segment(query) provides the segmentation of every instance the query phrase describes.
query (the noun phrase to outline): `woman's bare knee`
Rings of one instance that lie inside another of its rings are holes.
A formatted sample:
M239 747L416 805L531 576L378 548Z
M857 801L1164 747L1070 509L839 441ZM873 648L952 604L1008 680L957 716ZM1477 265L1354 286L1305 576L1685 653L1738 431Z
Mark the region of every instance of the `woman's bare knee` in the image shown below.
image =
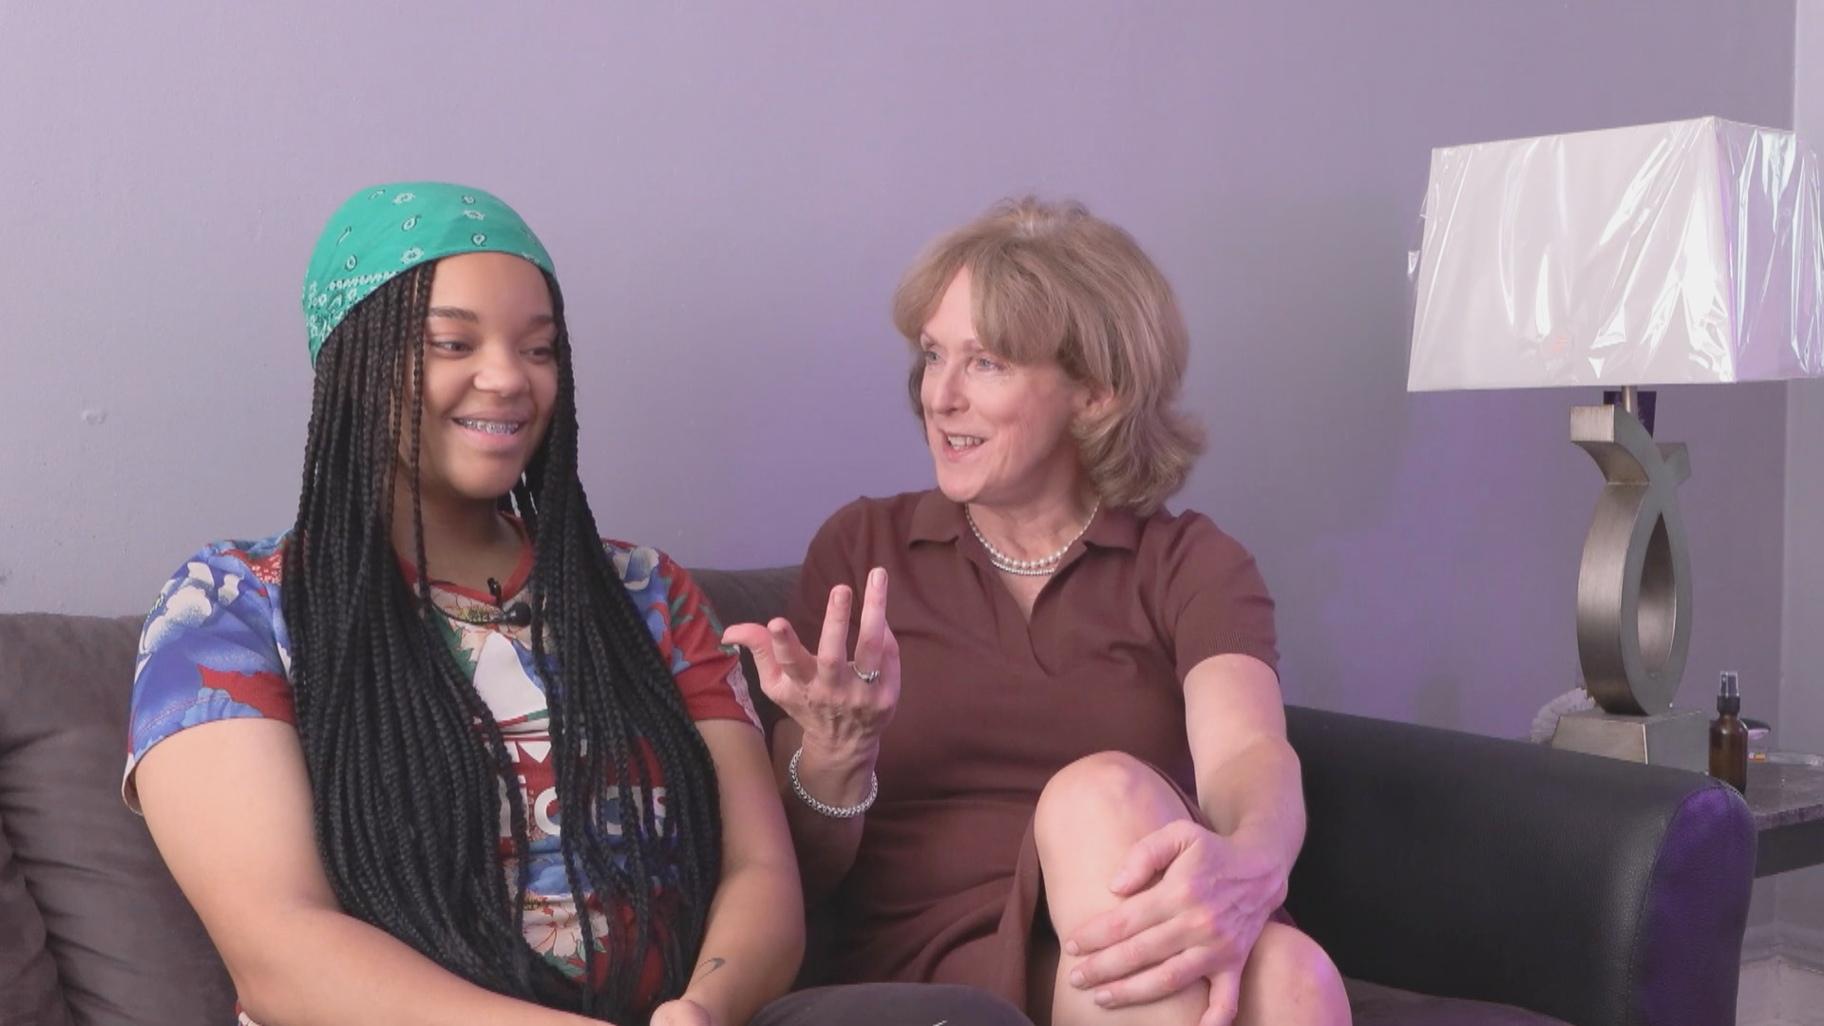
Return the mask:
M1245 1026L1312 1024L1345 1024L1350 1021L1348 1004L1341 977L1333 962L1317 943L1297 929L1282 923L1269 922L1251 952L1243 971L1239 1023Z
M1129 843L1166 823L1185 816L1183 804L1169 784L1149 765L1122 752L1100 752L1076 760L1054 774L1042 792L1035 812L1034 831L1042 851L1054 843L1077 844L1091 829L1099 836L1122 835Z
M1168 783L1148 765L1123 753L1103 752L1077 760L1053 775L1042 793L1035 813L1034 830L1051 921L1062 937L1120 901L1108 887L1137 840L1186 813L1182 801Z

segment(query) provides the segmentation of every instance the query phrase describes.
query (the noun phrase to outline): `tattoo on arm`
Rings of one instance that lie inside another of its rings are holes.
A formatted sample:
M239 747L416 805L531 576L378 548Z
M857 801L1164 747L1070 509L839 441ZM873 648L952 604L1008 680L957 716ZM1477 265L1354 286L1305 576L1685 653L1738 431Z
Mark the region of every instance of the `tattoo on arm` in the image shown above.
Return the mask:
M712 957L702 963L699 967L699 976L706 976L711 974L721 968L726 964L726 959L718 957Z

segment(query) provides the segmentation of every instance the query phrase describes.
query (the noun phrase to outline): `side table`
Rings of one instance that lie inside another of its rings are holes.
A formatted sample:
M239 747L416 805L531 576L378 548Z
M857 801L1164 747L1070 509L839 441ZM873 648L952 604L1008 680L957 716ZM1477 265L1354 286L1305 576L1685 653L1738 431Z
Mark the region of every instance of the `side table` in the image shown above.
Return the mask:
M1758 834L1755 876L1759 878L1824 862L1824 768L1786 763L1749 762L1746 797Z

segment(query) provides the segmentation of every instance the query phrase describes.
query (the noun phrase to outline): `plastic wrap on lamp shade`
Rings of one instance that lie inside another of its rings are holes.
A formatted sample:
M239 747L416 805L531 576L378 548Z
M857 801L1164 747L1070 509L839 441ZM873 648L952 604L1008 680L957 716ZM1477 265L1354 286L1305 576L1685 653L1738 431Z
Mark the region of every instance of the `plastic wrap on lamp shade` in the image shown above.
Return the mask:
M1824 371L1824 252L1817 159L1792 133L1711 118L1435 149L1432 153L1417 266L1411 271L1415 294L1408 386L1410 391L1577 386L1667 385L1817 377Z

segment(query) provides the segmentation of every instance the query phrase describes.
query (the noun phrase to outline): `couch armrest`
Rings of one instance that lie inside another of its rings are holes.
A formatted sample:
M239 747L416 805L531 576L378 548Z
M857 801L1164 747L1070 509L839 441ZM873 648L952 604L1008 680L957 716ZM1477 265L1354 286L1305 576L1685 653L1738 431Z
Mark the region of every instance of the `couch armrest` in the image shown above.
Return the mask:
M1734 791L1700 774L1554 750L1514 741L1294 707L1288 709L1290 738L1302 763L1310 825L1304 849L1291 877L1289 907L1300 926L1322 944L1346 975L1414 991L1514 1004L1582 1026L1733 1024L1740 956L1754 866L1755 832L1747 805Z

